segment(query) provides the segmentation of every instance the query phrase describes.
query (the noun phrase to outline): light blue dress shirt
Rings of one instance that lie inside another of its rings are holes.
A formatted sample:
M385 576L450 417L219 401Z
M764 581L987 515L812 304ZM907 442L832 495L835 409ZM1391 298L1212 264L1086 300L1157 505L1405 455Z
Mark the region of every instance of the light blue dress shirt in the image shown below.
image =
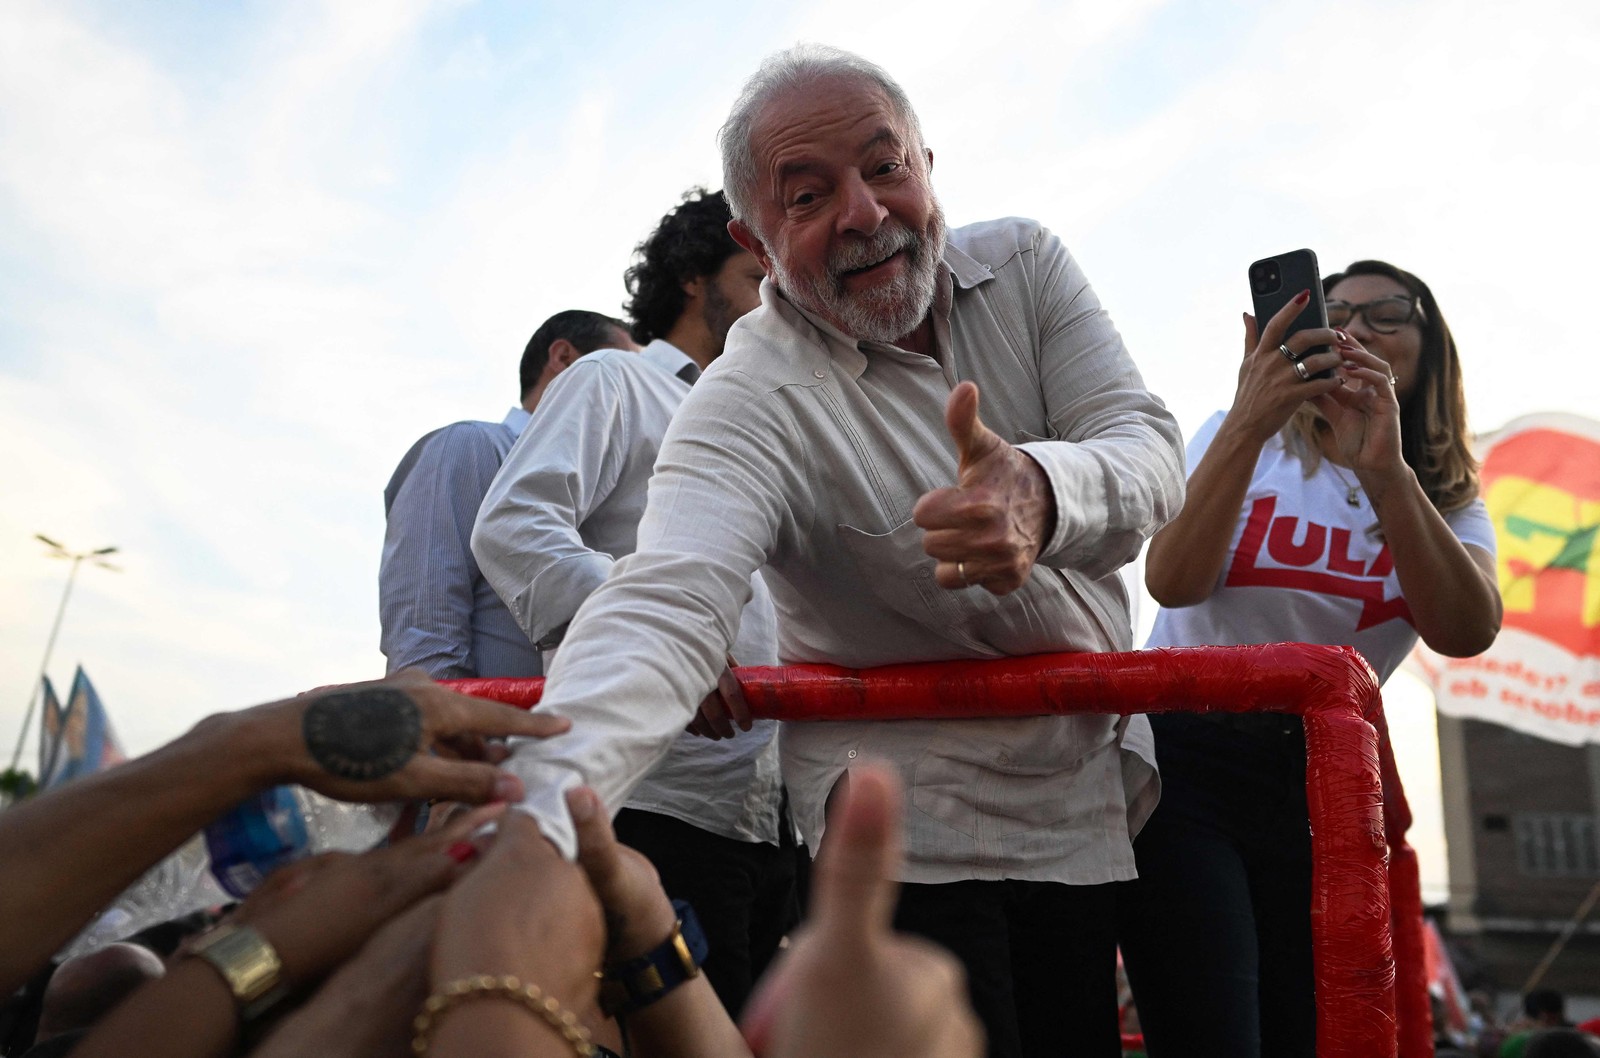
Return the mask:
M405 454L384 491L387 525L379 575L381 644L389 672L417 666L436 679L476 677L522 677L542 675L539 655L481 572L470 550L471 531L480 503L506 455L530 419L529 412L515 406L501 423L470 421L455 423L425 435Z

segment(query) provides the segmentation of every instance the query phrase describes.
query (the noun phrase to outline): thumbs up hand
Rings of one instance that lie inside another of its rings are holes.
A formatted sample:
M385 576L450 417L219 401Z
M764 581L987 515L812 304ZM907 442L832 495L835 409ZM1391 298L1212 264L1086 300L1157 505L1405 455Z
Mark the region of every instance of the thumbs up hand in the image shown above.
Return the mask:
M873 1055L882 1058L978 1058L984 1053L983 1032L971 1008L963 970L951 954L924 939L893 932L892 923L898 889L903 795L897 775L885 766L869 765L852 770L832 811L815 867L810 919L772 970L766 975L744 1011L743 1030L753 1052L762 1058L811 1058L822 1055Z
M979 585L996 595L1005 595L1022 586L1056 522L1055 500L1048 480L1040 465L987 428L978 416L979 396L977 386L968 380L954 388L947 403L946 422L960 457L956 486L932 490L921 497L913 510L913 521L924 530L924 551L937 560L936 577L940 586L954 590Z

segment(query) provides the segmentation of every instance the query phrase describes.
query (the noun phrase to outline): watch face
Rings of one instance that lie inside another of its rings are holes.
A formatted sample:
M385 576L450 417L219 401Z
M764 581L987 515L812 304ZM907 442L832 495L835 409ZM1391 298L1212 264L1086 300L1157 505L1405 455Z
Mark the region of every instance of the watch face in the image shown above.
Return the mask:
M606 970L601 984L601 1006L608 1015L633 1012L647 1006L669 993L680 984L698 975L710 948L692 908L686 901L675 899L672 903L678 918L670 935L651 952Z
M281 963L274 949L257 931L249 927L224 924L202 939L195 947L194 953L213 965L224 976L238 1003L251 1004L278 986Z

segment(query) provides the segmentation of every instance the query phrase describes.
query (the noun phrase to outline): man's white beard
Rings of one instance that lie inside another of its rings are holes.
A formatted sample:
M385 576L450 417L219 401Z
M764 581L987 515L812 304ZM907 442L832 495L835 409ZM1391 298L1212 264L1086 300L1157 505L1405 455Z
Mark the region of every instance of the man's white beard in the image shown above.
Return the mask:
M927 234L918 233L891 217L872 237L834 252L823 277L801 278L790 272L775 254L771 259L775 281L783 292L798 304L820 315L857 340L890 344L914 330L928 314L934 300L937 273L945 248L946 229L941 207L935 200ZM906 251L906 270L890 283L859 292L849 292L843 282L844 273L881 261L899 251Z

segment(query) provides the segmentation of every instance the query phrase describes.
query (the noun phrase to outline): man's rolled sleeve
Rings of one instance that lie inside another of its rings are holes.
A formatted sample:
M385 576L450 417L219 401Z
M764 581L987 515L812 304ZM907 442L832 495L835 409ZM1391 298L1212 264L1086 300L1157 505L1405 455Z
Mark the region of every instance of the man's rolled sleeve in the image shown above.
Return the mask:
M1060 440L1025 443L1019 447L1038 463L1050 481L1057 514L1054 533L1041 550L1039 563L1102 577L1132 560L1145 540L1176 514L1184 498L1183 445L1176 421L1158 398L1149 392L1113 324L1069 252L1054 235L1041 228L1036 244L1034 285L1040 340L1040 381L1052 430Z
M537 818L543 831L569 858L575 853L575 839L563 792L581 783L593 787L611 812L620 807L643 776L664 756L716 682L751 593L751 576L765 564L781 527L789 522L783 497L795 469L790 455L778 449L789 433L763 422L748 390L710 373L698 383L668 430L649 487L649 505L639 528L638 551L618 561L612 576L581 606L551 667L541 708L573 719L572 731L555 739L522 742L506 766L522 779L528 793L521 807Z

